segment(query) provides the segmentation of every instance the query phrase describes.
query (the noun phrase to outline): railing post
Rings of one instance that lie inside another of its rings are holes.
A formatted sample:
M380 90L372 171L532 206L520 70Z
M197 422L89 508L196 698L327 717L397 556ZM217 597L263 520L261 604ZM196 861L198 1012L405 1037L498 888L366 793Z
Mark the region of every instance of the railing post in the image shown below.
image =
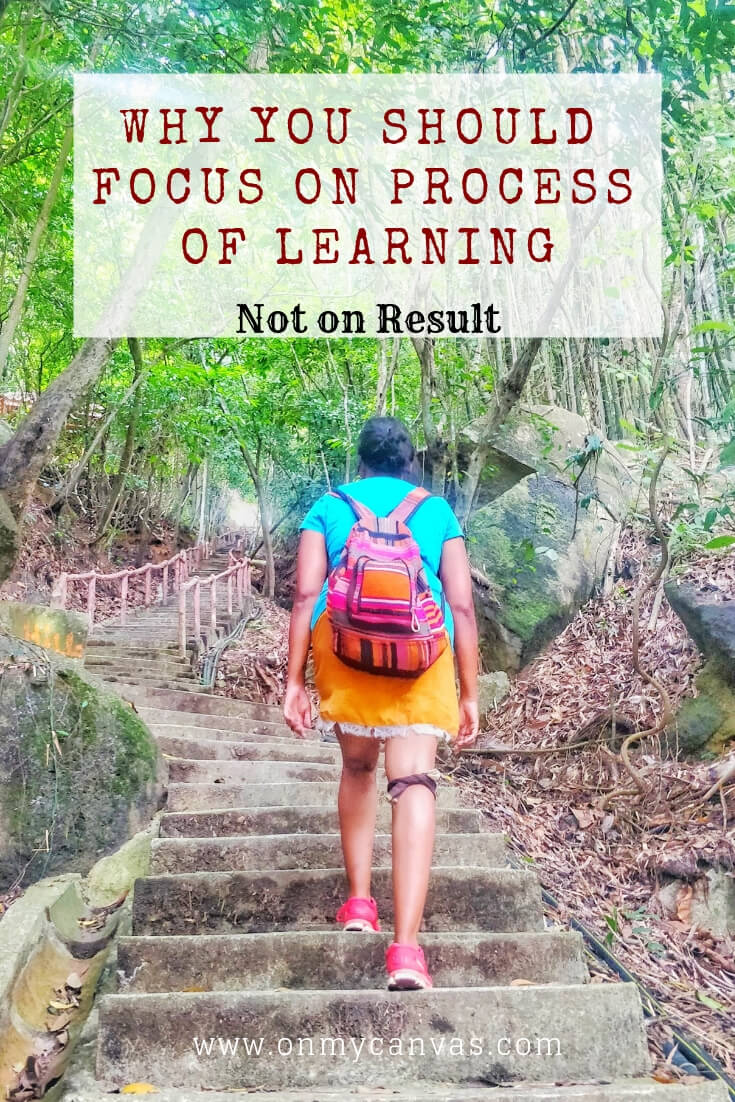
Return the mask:
M213 638L216 638L217 626L217 582L214 576L210 585L210 621Z
M233 583L234 575L230 573L227 579L227 607L228 615L231 616L233 612Z
M178 626L179 648L181 657L186 657L187 627L186 607L187 601L187 591L182 586L178 592Z
M52 590L51 607L62 609L66 608L68 594L67 573L62 573L57 580Z
M97 576L94 572L88 583L87 608L89 628L93 628L96 608L96 584Z
M163 567L162 576L162 603L165 604L168 598L169 572L169 567L167 562Z
M128 584L129 576L126 571L121 580L121 602L120 621L121 625L125 625L126 621L127 610Z
M145 574L145 606L150 608L151 602L151 576L152 566L149 562L146 567Z
M197 645L198 647L201 639L201 589L198 577L194 582L193 593L194 625L194 634Z

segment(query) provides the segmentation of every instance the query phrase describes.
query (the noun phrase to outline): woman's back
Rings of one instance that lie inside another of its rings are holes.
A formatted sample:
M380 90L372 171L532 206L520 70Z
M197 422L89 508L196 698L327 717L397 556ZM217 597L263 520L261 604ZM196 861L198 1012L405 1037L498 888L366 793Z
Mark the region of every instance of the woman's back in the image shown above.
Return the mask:
M442 602L442 588L438 574L443 544L448 539L462 537L462 530L451 508L442 497L432 496L422 503L407 525L418 544L425 566L427 580L438 603ZM346 502L329 494L324 494L316 502L302 522L301 529L321 532L325 540L330 570L337 565L355 520L355 514ZM393 510L413 488L413 484L404 479L385 475L376 475L344 484L338 488L365 506L377 516L385 516ZM312 618L312 627L326 607L326 582L317 601ZM450 639L454 639L451 612L447 606L445 610L445 620Z

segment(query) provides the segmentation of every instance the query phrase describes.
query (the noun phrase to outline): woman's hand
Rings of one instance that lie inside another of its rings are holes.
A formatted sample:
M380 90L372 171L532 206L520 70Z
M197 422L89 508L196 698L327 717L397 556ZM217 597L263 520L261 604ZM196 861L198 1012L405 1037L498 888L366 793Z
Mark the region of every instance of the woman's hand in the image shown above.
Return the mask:
M303 682L287 682L283 706L283 712L286 723L296 736L301 738L305 737L306 731L312 729L311 708L311 701Z
M453 749L459 750L473 745L477 737L479 729L479 712L477 699L460 697L459 706L459 725L457 738L453 741Z

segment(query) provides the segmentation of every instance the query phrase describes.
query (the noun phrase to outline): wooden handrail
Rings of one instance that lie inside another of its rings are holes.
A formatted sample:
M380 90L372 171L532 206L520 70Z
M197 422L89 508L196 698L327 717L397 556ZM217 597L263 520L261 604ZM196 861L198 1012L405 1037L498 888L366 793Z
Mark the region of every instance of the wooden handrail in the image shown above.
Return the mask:
M251 562L246 559L233 561L230 554L231 565L225 571L207 578L195 578L182 585L179 589L178 604L178 642L181 655L186 656L188 633L188 595L192 594L193 622L193 635L198 645L202 636L201 607L201 593L203 589L210 589L210 616L209 627L214 638L218 629L217 587L220 582L227 582L227 610L229 615L233 614L235 600L240 611L244 611L246 599L251 596Z
M217 547L229 548L232 557L232 546L240 547L242 535L236 532L227 532L216 540L203 541L190 548L182 550L167 560L159 563L149 562L138 568L130 568L110 573L102 573L94 570L80 573L62 573L53 586L50 606L62 609L67 607L70 583L87 582L87 616L90 629L94 626L98 583L120 582L120 623L124 625L127 619L129 584L131 578L144 577L145 590L144 605L148 607L155 603L166 603L170 591L179 592L193 571L197 570L204 559L209 558ZM154 572L161 573L160 593L154 602L152 581Z

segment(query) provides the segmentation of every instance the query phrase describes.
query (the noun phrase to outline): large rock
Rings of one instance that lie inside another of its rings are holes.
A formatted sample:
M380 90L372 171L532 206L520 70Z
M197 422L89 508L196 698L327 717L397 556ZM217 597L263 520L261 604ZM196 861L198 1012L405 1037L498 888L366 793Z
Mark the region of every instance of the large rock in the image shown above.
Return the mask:
M10 575L20 549L20 532L4 494L0 491L0 584Z
M719 753L735 738L735 600L714 600L712 593L687 583L681 584L672 579L665 587L666 597L685 625L690 635L707 660L695 679L696 697L684 699L671 728L667 733L667 741L671 749L689 754L705 751Z
M532 658L567 624L602 579L617 518L624 517L633 488L632 477L613 448L579 416L554 406L519 407L509 420L493 434L487 463L481 474L476 507L468 525L470 561L486 577L487 585L477 576L476 601L483 657L491 667L515 671ZM465 429L459 457L464 461L483 434L482 418ZM583 471L574 458L583 456L588 442L599 445Z
M688 632L704 655L718 663L725 678L735 686L735 600L715 600L711 593L690 584L680 584L674 579L665 586L667 599L684 623Z
M510 690L510 682L507 674L502 669L482 674L478 677L478 704L480 713L484 714L494 709L508 694Z
M0 631L0 887L22 874L28 883L55 871L86 871L101 855L112 850L149 821L158 804L157 751L152 735L129 706L90 680L76 664Z
M569 458L575 454L583 453L587 441L596 436L601 446L596 458L590 462L580 480L580 497L594 492L616 516L624 509L632 493L633 481L629 471L614 447L582 417L560 407L548 405L518 406L504 424L494 431L486 464L481 475L476 502L481 506L503 494L531 474L539 473L570 485L580 469ZM481 417L463 430L459 445L459 462L463 470L471 448L485 435Z
M9 505L4 495L0 491L0 584L10 575L20 549L20 532ZM0 449L13 437L14 431L6 421L0 419Z
M468 545L471 562L488 579L489 585L477 584L475 590L481 653L489 668L516 671L534 657L569 621L588 598L605 570L614 523L596 503L577 511L575 531L575 490L564 482L542 475L529 476L472 514L468 527Z
M54 609L41 605L36 605L15 601L0 601L0 626L17 638L30 642L63 655L68 658L81 659L84 655L88 631L88 622L86 618L70 610Z

